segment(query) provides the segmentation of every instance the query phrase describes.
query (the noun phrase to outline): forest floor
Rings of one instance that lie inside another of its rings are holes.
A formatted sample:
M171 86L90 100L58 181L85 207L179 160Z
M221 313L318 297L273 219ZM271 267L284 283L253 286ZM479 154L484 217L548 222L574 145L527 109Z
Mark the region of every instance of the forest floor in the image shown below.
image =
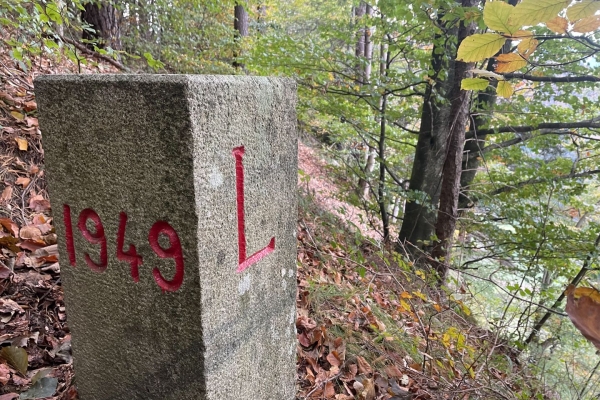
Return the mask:
M298 224L298 363L297 398L337 400L462 399L511 399L522 393L535 393L509 349L492 333L477 327L469 317L470 311L463 303L433 289L425 272L415 269L408 257L399 255L379 242L379 234L365 223L360 209L345 203L317 144L307 139L299 145L300 174L299 179L300 202ZM42 73L77 72L69 63L42 59L27 73L18 68L5 49L0 48L0 347L0 400L39 398L73 400L78 398L72 366L71 337L66 318L57 248L43 166L43 152L33 89L33 76ZM84 66L85 72L116 72L110 65Z

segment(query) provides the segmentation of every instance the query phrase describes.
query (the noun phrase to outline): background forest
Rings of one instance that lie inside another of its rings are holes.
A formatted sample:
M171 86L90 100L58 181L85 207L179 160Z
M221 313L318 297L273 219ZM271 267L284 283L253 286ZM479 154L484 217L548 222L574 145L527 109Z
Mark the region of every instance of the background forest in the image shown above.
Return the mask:
M73 63L80 72L103 63L123 72L275 75L293 78L299 85L298 123L304 141L317 147L344 203L362 209L360 219L375 234L370 236L356 228L342 238L310 202L311 190L301 190L302 228L299 263L308 272L298 301L309 313L299 327L300 342L306 352L299 359L299 398L370 399L429 398L520 398L600 398L600 362L593 345L580 334L565 314L566 285L599 287L600 203L599 176L600 140L600 0L417 0L413 1L291 0L136 0L117 2L3 0L0 7L0 29L3 45L17 69L29 74L48 60ZM390 371L385 356L369 358L355 349L355 364L331 356L338 348L314 333L323 322L332 337L350 337L323 310L342 299L383 324L365 318L373 344L411 357L404 367L435 380L436 388L409 390L408 373ZM374 254L382 264L396 268L392 279L408 290L386 289L383 299ZM353 275L364 289L341 285L337 275ZM407 320L422 327L419 339L406 338ZM448 309L468 325L457 325L444 319ZM301 187L309 187L311 173L301 170ZM345 261L323 254L326 239L329 253L343 252ZM472 344L474 325L486 339ZM343 379L352 365L361 378ZM309 225L324 235L315 242ZM480 385L464 386L468 380L485 382ZM391 303L396 313L383 315ZM368 312L355 305L368 303Z

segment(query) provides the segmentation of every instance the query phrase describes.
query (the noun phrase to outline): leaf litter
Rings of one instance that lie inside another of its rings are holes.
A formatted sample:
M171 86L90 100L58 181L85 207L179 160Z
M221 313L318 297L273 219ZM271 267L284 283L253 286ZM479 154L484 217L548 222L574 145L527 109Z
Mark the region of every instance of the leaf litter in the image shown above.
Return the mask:
M37 116L37 107L33 90L33 79L36 74L76 73L78 68L65 58L60 62L47 58L38 58L29 72L22 71L10 56L7 45L0 47L0 152L0 400L31 399L76 400L78 396L73 381L70 331L67 325L62 287L60 286L57 241L50 213L51 209L45 182L43 151ZM86 73L116 72L112 67L96 66L91 64L84 67Z

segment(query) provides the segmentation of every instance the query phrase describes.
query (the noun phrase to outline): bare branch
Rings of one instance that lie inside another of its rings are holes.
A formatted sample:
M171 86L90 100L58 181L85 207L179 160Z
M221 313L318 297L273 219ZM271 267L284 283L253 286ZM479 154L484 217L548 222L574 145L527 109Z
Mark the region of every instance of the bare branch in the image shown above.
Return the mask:
M567 83L574 82L600 82L600 77L586 75L576 76L537 76L520 73L508 73L502 75L507 79L519 79L537 82Z
M565 129L588 128L600 128L600 118L597 117L590 120L577 122L551 123L541 123L537 125L513 126L507 126L503 127L480 130L477 131L477 136L512 132L517 133L522 133L545 129ZM475 136L472 131L467 134L469 139Z

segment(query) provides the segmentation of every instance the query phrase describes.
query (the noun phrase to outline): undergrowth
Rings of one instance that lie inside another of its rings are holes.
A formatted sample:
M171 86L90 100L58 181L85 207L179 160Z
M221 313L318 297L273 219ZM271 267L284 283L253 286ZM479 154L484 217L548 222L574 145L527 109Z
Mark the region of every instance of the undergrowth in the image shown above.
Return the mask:
M550 391L544 391L542 383L534 378L536 374L518 359L518 352L494 332L478 326L465 303L467 294L460 292L460 285L453 291L442 291L433 286L427 272L418 269L408 256L400 254L355 230L351 230L340 219L317 206L307 185L300 184L298 265L299 271L298 318L297 323L299 343L298 368L299 399L373 400L378 399L555 399Z

